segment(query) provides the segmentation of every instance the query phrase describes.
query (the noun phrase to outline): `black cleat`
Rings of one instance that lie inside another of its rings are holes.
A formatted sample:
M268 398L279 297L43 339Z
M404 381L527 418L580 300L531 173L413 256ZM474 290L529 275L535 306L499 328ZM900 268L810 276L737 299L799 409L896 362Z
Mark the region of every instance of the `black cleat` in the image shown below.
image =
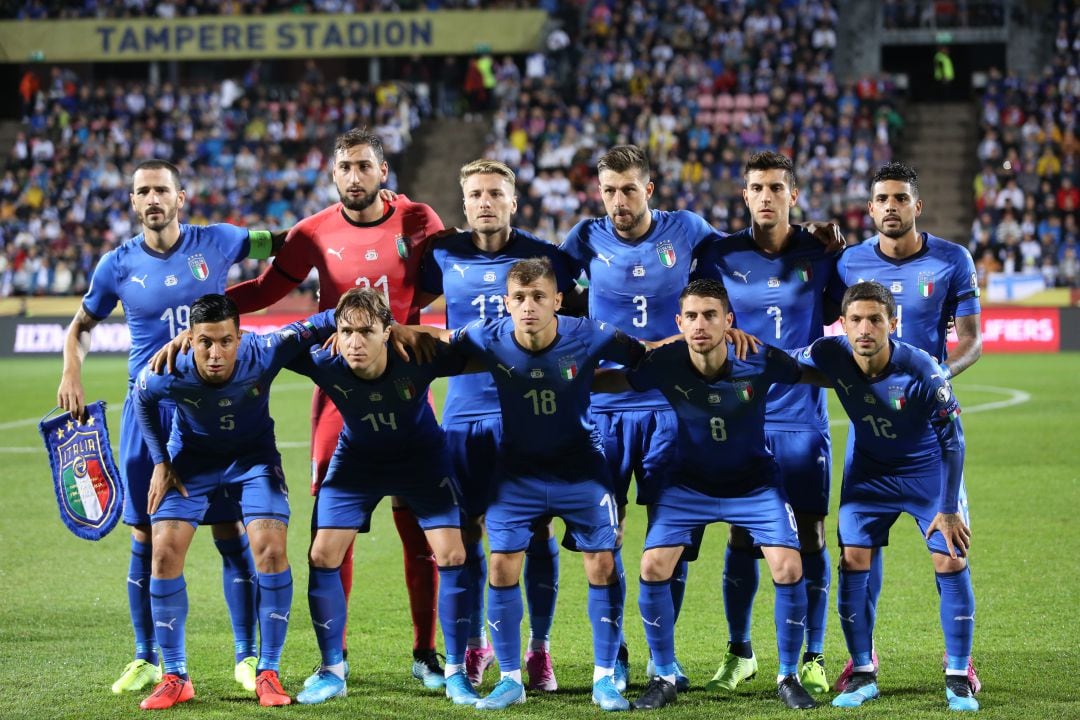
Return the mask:
M777 690L778 695L790 709L809 709L817 707L817 703L802 686L795 674L789 674L778 683Z
M639 698L632 703L633 708L639 710L651 710L658 709L675 702L677 695L677 690L675 685L658 676L654 676L649 682L645 690Z

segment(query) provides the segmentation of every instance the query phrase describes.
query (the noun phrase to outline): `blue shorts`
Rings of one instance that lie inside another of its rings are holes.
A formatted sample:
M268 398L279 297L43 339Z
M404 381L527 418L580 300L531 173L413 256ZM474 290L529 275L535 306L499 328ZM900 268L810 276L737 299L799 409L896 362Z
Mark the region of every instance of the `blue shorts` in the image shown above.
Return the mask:
M905 511L914 518L920 531L924 535L938 512L941 477L937 472L927 476L868 475L857 471L850 471L844 479L841 495L838 523L838 539L841 546L868 548L888 546L890 528ZM940 532L936 532L925 542L931 553L948 554L947 546ZM968 523L967 505L964 497L960 511L964 521Z
M432 457L419 457L396 463L375 463L339 445L330 461L326 477L317 494L312 517L312 529L355 529L359 532L369 532L372 512L384 497L395 496L402 498L417 517L420 526L424 531L440 528L457 528L461 526L461 512L458 487L453 475L448 454L441 449Z
M631 475L637 479L637 504L648 505L655 501L662 489L664 472L674 460L678 432L676 415L672 409L611 412L593 412L592 417L602 438L604 451L619 507L627 506Z
M196 450L186 454L182 451L173 458L173 466L189 494L186 498L174 489L167 494L152 517L152 523L167 520L181 520L195 525L204 524L211 501L223 501L241 512L245 523L258 519L274 519L288 524L290 511L287 486L278 453L264 451L233 458L210 458Z
M616 500L605 474L606 468L598 455L592 477L568 479L543 470L523 471L519 468L498 470L496 482L486 516L486 524L491 552L512 553L525 551L530 543L535 522L539 519L551 516L562 518L577 549L587 552L613 551L616 545L618 520Z
M496 466L498 446L502 435L502 424L501 417L448 424L444 428L455 476L461 489L461 504L465 516L470 518L482 516L486 511Z
M781 470L783 486L789 502L796 512L823 516L828 514L830 486L831 444L828 430L776 429L766 428L767 444Z
M120 459L119 469L126 488L123 522L128 525L151 525L151 518L147 508L147 498L154 465L139 428L130 394L125 400L122 408L119 455ZM202 518L202 524L232 523L243 518L238 502L220 493L211 498ZM158 403L160 425L166 439L172 427L175 406L170 403Z
M644 544L645 550L660 547L693 547L695 530L711 523L724 522L744 528L751 534L755 546L788 547L796 550L800 548L794 514L791 507L785 500L781 491L773 485L767 485L735 497L716 497L683 485L671 485L663 489L658 500L650 508L649 526Z

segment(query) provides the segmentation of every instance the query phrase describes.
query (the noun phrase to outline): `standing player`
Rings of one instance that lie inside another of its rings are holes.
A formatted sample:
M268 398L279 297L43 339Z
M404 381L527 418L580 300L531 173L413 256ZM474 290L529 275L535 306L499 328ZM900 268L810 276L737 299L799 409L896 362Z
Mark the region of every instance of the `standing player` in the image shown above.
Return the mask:
M776 692L792 710L816 707L797 677L807 606L795 516L784 495L779 469L765 438L767 392L773 383L788 384L804 381L797 363L781 351L767 345L765 351L740 361L724 337L733 320L724 284L707 278L693 282L682 291L677 323L685 340L652 350L637 367L624 374L607 372L596 380L603 389L658 390L669 400L678 419L677 463L666 469L669 478L650 510L650 524L642 557L639 605L657 673L634 706L638 709L658 709L677 699L674 647L674 611L669 587L678 559L698 528L713 522L730 522L746 529L753 547L761 550L770 566L776 590L775 622L780 661ZM820 380L817 372L806 380Z
M825 318L826 291L835 281L836 256L831 254L804 228L790 224L789 214L798 197L797 179L790 158L768 150L751 156L745 165L743 198L751 214L752 226L729 237L706 243L699 252L695 277L720 279L727 289L737 326L779 348L801 348L822 337ZM783 488L796 516L806 595L806 648L799 671L800 682L809 692L824 693L829 689L823 657L831 563L825 543L824 520L829 502L831 447L824 389L802 385L777 384L767 391L765 428L767 443L780 469ZM750 637L752 607L758 584L758 551L748 531L732 524L725 559L723 593L730 640L726 658L706 688L730 691L757 672L757 664Z
M307 346L328 337L334 331L333 313L324 313L270 335L239 334L239 315L234 304L221 294L206 294L191 305L190 320L194 352L179 359L173 373L158 376L150 366L142 370L131 392L135 413L154 466L147 502L153 525L153 555L150 585L152 613L157 641L163 655L164 679L140 705L143 710L165 709L191 699L195 692L187 671L185 639L189 597L183 572L186 555L198 526L206 514L211 498L222 489L239 498L258 572L257 611L261 640L255 689L261 706L280 706L292 703L280 684L278 672L291 609L292 576L287 557L288 492L274 437L274 423L269 413L269 386L283 367ZM170 425L162 425L160 406L167 401L177 409Z
M695 249L706 239L718 234L702 217L687 211L650 211L648 204L654 190L648 158L643 150L635 146L615 146L598 160L599 188L608 216L580 221L570 232L560 248L580 265L589 282L589 317L629 329L644 340L661 340L678 331L672 320L678 313L678 294L688 281ZM626 512L631 474L637 478L637 504L648 505L658 496L660 472L670 463L676 436L676 421L668 403L660 392L599 394L593 401L592 412L604 443L605 455L615 487L620 528ZM684 596L687 567L686 558L679 560L671 587L676 619ZM629 678L626 645L621 643L615 683L624 691ZM625 596L625 575L621 559L621 539L614 556L621 587ZM680 689L689 688L689 681L680 666L677 671Z
M868 587L872 555L888 542L889 530L903 511L913 516L924 535L932 557L940 598L940 618L946 645L945 686L950 710L975 711L979 706L968 678L974 626L975 602L966 560L970 539L966 510L960 500L965 441L958 422L960 407L937 361L920 349L888 337L898 329L898 307L891 293L879 282L862 282L852 285L843 296L841 311L845 336L820 339L799 355L802 363L822 371L836 387L837 396L852 421L854 444L847 458L839 513L839 536L841 547L839 613L854 669L844 691L833 700L834 707L856 707L879 696L876 669L871 656L876 610Z
M206 226L181 224L177 216L187 200L176 167L164 160L151 160L140 163L133 173L132 205L144 231L105 255L95 268L89 289L69 327L64 346L64 368L57 395L58 406L75 415L81 415L85 404L81 376L82 364L90 348L90 331L121 302L132 339L128 365L129 387L152 354L166 342L188 327L191 304L202 294L223 291L230 266L246 257L267 258L283 238L268 231L252 231L225 224ZM153 467L145 442L138 430L130 396L125 399L121 418L120 468L127 489L123 519L131 528L131 553L127 581L130 616L135 637L135 657L112 687L114 693L136 691L160 681L149 590L151 570L152 543L147 494ZM213 503L203 522L211 524L215 543L223 557L223 584L234 634L236 679L249 691L255 691L255 567L235 504L222 498ZM160 403L162 426L167 426L175 409L171 402Z
M422 290L432 295L446 295L447 327L462 327L476 320L501 319L507 314L504 299L507 272L517 260L547 256L552 262L560 293L573 287L565 258L555 246L510 225L517 206L514 172L501 162L477 159L460 168L464 211L471 230L435 239L422 266ZM486 507L502 425L497 392L491 377L485 373L450 377L443 419L456 475L462 487L462 502L467 520L464 531L469 572L476 592L466 664L470 681L478 687L487 666L494 660L494 653L487 643L483 604L487 567L482 544L482 516ZM525 553L524 583L530 618L530 638L526 661L530 690L555 691L557 686L550 655L550 636L558 585L559 552L550 521L538 527Z
M399 197L391 204L380 197L380 187L389 174L380 138L362 129L353 129L336 138L332 175L341 201L303 220L290 231L284 247L267 270L256 279L229 288L228 293L243 313L269 306L300 284L314 267L319 274L319 309L333 308L346 289L369 287L382 292L397 322L414 324L430 298L422 297L418 285L419 268L427 237L444 227L431 207ZM437 570L432 551L416 519L404 503L393 500L393 518L403 544L406 581L414 625L413 675L434 690L444 686L444 674L435 653ZM339 412L323 390L315 388L312 404L312 492L316 493L326 472L343 425ZM352 546L342 562L342 580L347 596L352 584Z
M443 344L431 363L406 362L388 352L387 342L393 318L381 293L371 288L348 290L338 302L336 313L339 356L318 348L289 367L314 379L328 394L343 416L344 429L317 497L313 520L315 532L310 550L309 606L322 658L320 669L297 697L300 703L317 704L346 693L341 627L346 620L346 605L338 568L357 531L367 532L373 510L384 496L397 495L409 500L434 550L440 573L439 616L446 644L446 694L457 704L474 704L479 698L465 675L464 665L469 626L465 623L472 601L460 529L461 515L446 439L427 400L427 389L433 378L460 372L466 361Z
M895 337L926 352L939 361L944 378L950 379L975 363L981 355L980 308L976 271L970 254L964 247L916 229L916 219L920 216L923 204L918 192L918 176L914 169L895 161L881 167L871 181L868 209L879 234L841 254L837 267L841 288L866 280L875 280L891 291L897 303ZM871 567L870 588L872 602L875 606L882 584L882 553L875 550ZM954 321L959 342L951 354L946 350L947 330L950 321ZM850 659L836 682L836 689L843 689L852 667ZM976 693L982 686L972 664L967 675ZM961 483L961 504L966 507L966 493Z

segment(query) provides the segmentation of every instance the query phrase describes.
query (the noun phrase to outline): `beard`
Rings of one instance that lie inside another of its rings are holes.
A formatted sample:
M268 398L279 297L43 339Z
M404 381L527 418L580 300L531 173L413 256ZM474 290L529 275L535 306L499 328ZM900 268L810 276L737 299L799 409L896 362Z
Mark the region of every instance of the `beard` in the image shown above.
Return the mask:
M370 193L365 193L354 199L349 197L346 192L342 192L340 188L338 190L340 199L345 208L351 211L357 212L361 212L373 205L378 196L378 189Z
M914 219L912 221L905 223L901 220L900 224L893 229L887 230L881 225L875 224L879 233L884 236L893 239L902 237L912 230L914 223Z
M140 219L144 228L157 232L168 226L176 218L177 212L176 207L171 210L163 209L162 214L156 214L151 218L148 211L144 211Z
M625 233L633 230L639 226L649 211L647 207L644 211L632 216L628 221L624 216L613 214L609 216L613 224L617 230Z

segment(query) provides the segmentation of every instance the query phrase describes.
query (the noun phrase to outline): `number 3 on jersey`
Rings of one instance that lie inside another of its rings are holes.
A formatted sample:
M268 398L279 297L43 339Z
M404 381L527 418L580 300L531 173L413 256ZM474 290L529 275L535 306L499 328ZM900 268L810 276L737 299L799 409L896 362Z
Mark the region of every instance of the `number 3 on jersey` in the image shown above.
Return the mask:
M634 327L643 328L647 326L648 322L647 297L642 295L638 295L633 297L632 301L635 305L638 315L631 320Z

